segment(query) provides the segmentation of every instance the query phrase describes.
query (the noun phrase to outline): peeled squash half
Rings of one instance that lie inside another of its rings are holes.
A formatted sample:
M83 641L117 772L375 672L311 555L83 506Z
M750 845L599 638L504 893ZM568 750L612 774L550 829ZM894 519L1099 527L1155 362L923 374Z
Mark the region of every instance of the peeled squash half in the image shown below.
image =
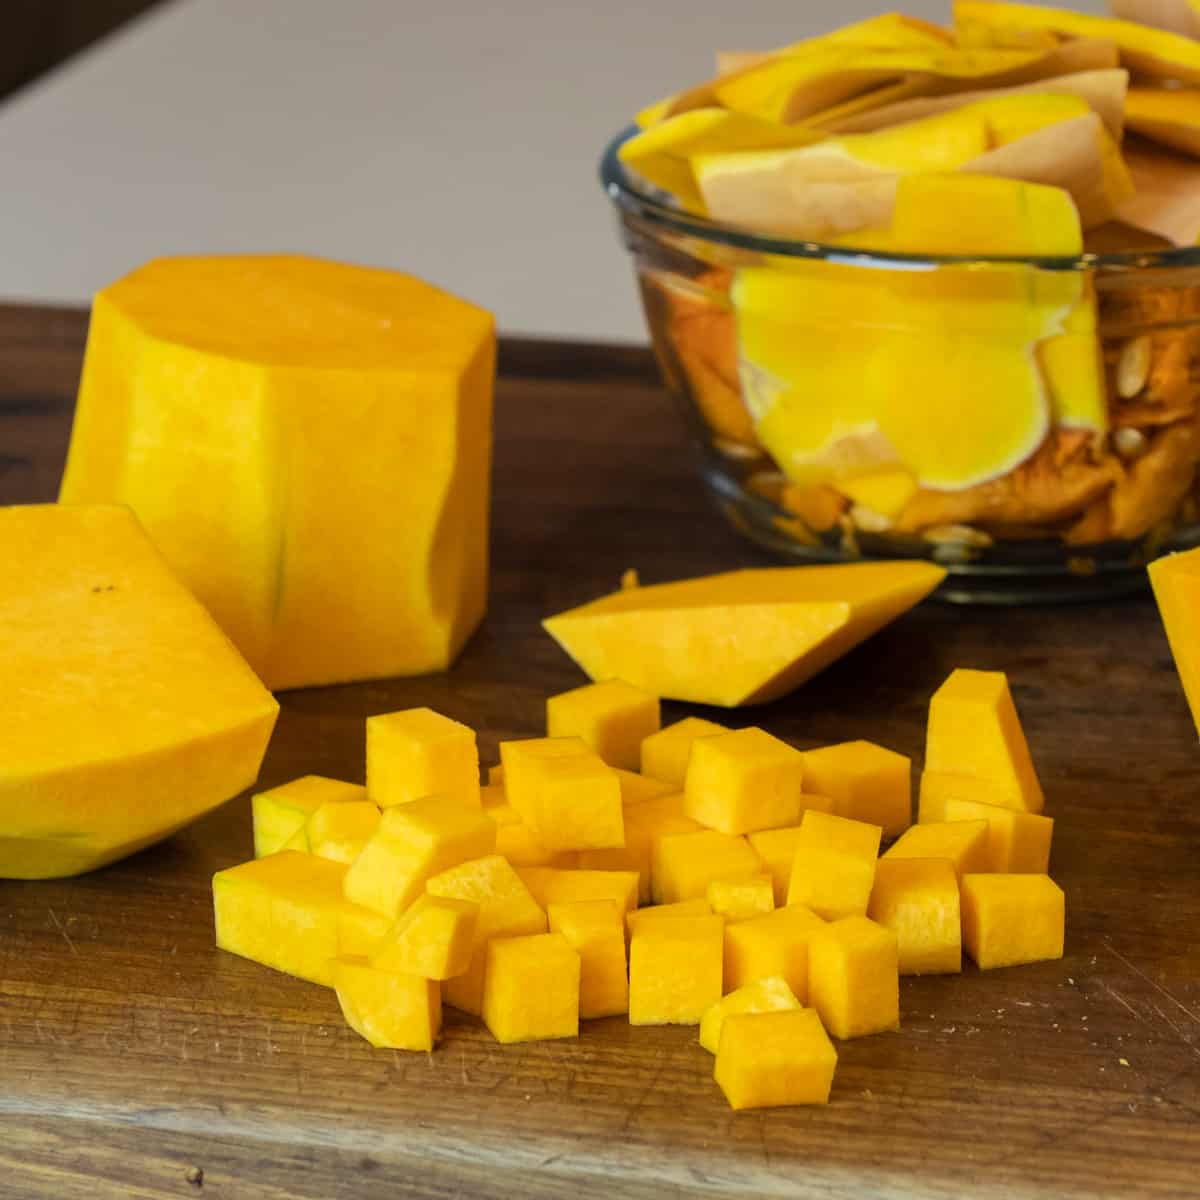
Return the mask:
M175 577L127 508L48 505L0 509L0 666L5 718L0 724L0 877L39 878L73 875L111 862L166 836L250 786L255 780L279 707L202 606Z
M945 570L925 562L891 562L839 566L754 569L624 590L544 620L544 628L594 681L619 678L664 698L730 707L768 702L791 691L930 594L945 577Z

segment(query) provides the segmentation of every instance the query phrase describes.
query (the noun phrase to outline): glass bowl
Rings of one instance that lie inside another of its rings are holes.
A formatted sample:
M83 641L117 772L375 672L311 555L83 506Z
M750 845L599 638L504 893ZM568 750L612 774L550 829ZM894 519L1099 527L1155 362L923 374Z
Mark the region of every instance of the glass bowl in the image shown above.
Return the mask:
M1200 545L1200 249L1092 254L1066 259L925 257L864 251L761 236L688 214L629 177L617 154L633 126L614 138L602 158L601 175L637 273L652 345L667 385L683 407L698 446L703 480L721 511L745 536L787 558L813 563L926 557L948 568L943 599L999 603L1077 599L1139 591L1146 587L1145 563L1165 551Z

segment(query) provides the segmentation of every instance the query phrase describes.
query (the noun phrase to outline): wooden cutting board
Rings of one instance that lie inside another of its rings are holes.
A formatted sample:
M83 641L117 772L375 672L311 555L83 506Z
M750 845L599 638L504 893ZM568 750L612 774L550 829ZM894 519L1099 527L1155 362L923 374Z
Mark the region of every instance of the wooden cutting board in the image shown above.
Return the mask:
M712 1061L689 1028L635 1029L618 1019L586 1024L578 1041L499 1047L479 1024L450 1011L443 1044L432 1056L372 1050L342 1024L334 995L214 949L209 876L252 854L248 800L238 799L179 836L112 868L72 881L0 884L0 1196L62 1200L136 1197L673 1196L925 1197L1196 1196L1200 1182L1200 749L1152 602L1142 599L1101 607L970 610L926 604L784 701L740 716L804 747L862 736L920 759L928 697L956 665L1008 671L1057 824L1052 870L1068 894L1067 957L1060 963L902 982L902 1031L844 1044L829 1108L732 1114L711 1079ZM630 565L648 582L764 561L722 524L703 498L682 423L641 352L513 343L504 346L498 396L492 612L449 675L288 693L260 782L271 787L306 771L362 780L365 716L424 703L478 729L484 761L495 761L498 740L540 733L546 695L581 683L577 670L539 629L540 617L611 589ZM0 502L52 500L65 452L85 325L77 312L0 308Z

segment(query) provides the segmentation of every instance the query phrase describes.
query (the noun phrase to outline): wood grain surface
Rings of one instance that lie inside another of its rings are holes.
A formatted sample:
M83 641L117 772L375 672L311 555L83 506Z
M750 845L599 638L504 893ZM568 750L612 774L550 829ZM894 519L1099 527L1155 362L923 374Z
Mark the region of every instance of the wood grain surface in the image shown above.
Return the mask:
M1079 1196L1182 1197L1200 1194L1200 748L1150 600L1100 606L999 611L924 605L786 700L742 716L803 747L864 736L920 759L928 697L956 665L1008 671L1057 824L1052 871L1068 893L1067 956L1061 963L902 983L902 1031L844 1044L829 1108L732 1114L716 1087L693 1028L633 1029L619 1018L586 1024L578 1041L499 1047L480 1025L449 1010L444 1042L433 1056L374 1051L342 1024L333 994L214 949L209 876L252 854L248 800L239 798L174 839L104 871L66 882L0 882L0 1197L95 1200L138 1197L763 1196L862 1198ZM506 344L498 394L492 607L486 624L448 675L288 693L260 783L269 787L308 771L362 780L366 715L425 703L479 729L484 761L495 761L498 740L541 732L545 696L582 682L577 670L538 628L541 616L611 589L629 565L650 582L764 560L722 525L703 499L682 424L640 352ZM76 313L0 308L0 502L52 500L64 456L85 325Z

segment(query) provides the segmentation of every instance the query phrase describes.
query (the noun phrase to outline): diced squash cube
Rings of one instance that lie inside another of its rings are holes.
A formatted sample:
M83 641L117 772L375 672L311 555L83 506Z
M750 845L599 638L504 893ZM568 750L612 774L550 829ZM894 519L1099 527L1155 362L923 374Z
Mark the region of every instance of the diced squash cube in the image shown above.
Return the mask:
M616 769L621 791L622 803L627 807L666 795L676 793L678 789L675 785L651 778L633 771Z
M540 843L551 852L624 846L623 808L619 780L614 770L584 747L579 739L545 739L530 743L503 743L501 750L509 766L506 790L512 804Z
M671 793L626 807L624 814L625 847L579 851L578 865L582 868L605 870L636 870L639 875L639 904L650 904L652 896L653 847L658 838L681 833L699 832L702 827L683 812L683 793Z
M687 767L693 744L697 739L727 732L726 727L703 718L687 717L647 737L641 745L640 768L644 775L670 783L681 789L684 785Z
M961 889L963 942L968 953L981 970L1062 958L1064 950L1065 898L1062 889L1045 874L976 874L963 876Z
M549 905L548 912L550 930L562 934L580 957L579 1013L580 1019L592 1019L628 1013L627 955L622 910L614 900L583 900Z
M797 824L789 827L752 833L747 836L747 840L772 877L776 908L786 905L796 846L799 840L801 826ZM814 807L816 811L832 813L833 809L832 801L805 794L801 799L804 812Z
M517 869L517 873L539 905L545 909L552 904L562 904L584 900L615 900L623 913L636 908L638 901L638 876L631 871L580 870L533 867Z
M489 783L480 789L481 806L487 811L497 808L510 808L506 792L502 784Z
M546 703L547 731L549 738L579 736L607 765L632 771L639 770L641 743L660 728L660 703L657 697L619 679L612 679L580 687L548 698Z
M761 872L763 866L744 837L730 835L711 830L659 837L653 844L652 859L652 896L655 904L665 904L705 896L709 884L715 880L744 878Z
M480 779L476 735L469 727L426 708L409 709L367 718L366 760L367 788L371 798L381 809L435 795L444 796L463 805L479 807L481 803Z
M415 900L370 955L371 964L377 968L441 981L463 974L469 967L473 949L479 906L473 902L424 893Z
M565 737L512 740L500 743L501 767L505 791L509 801L527 824L531 824L531 817L536 799L534 767L541 759L587 755L591 752L580 737Z
M805 757L788 744L758 728L752 727L698 739L693 743L685 783L685 807L688 815L707 827L733 835L796 824L799 817Z
M414 1051L432 1051L440 1033L442 1021L441 994L437 983L419 976L382 969L361 958L337 957L332 962L333 983L344 1018L352 1028L375 1047Z
M925 770L922 774L919 794L918 821L922 823L942 819L936 816L936 806L948 797L961 798L998 807L1013 807L1007 800L1004 788L991 782L965 774Z
M487 785L493 787L504 787L504 770L502 764L492 764L487 770Z
M305 826L313 813L324 804L334 802L358 802L368 798L363 786L310 774L252 796L252 815L255 856L262 857L286 848L310 852Z
M502 1043L577 1037L579 1026L581 958L561 933L543 933L533 935L493 939L488 945L481 1015L494 1037Z
M930 701L925 763L928 772L961 774L982 780L995 788L995 797L984 800L1028 812L1041 813L1045 802L1005 673L959 669L952 672Z
M948 859L890 858L886 856L878 862L868 915L872 920L893 932L897 936L899 973L903 975L945 974L961 972L961 924L958 877L953 864Z
M912 824L911 762L908 757L867 741L858 740L806 751L803 756L806 786L811 792L832 798L836 815L882 827L885 836L896 837Z
M349 865L355 860L377 829L380 819L380 811L371 801L326 802L312 814L306 826L306 834L310 849L313 854Z
M344 900L337 919L337 953L338 957L370 958L379 944L392 928L394 923L391 919L369 908Z
M977 801L966 795L954 795L961 777L934 775L926 771L922 778L921 801L921 823L956 823L981 819L987 821L988 829L985 863L987 872L1046 874L1049 865L1054 825L1053 818ZM948 786L946 780L955 780L955 786ZM971 788L961 789L969 794Z
M981 819L920 824L912 826L883 855L884 859L912 858L919 859L945 859L951 862L958 876L968 873L977 873L988 869L988 821Z
M345 875L345 897L395 919L414 901L430 877L465 861L492 854L495 844L495 823L479 808L460 804L436 795L386 808L377 829Z
M760 979L777 976L783 978L801 1003L806 1003L809 995L808 947L812 938L826 927L826 923L805 906L798 904L780 908L769 914L726 925L724 946L724 987L727 992L738 990Z
M731 1014L723 1024L713 1075L733 1110L827 1103L838 1057L817 1013L808 1008L793 1011Z
M834 922L816 934L809 943L809 1001L818 1012L825 1028L834 1036L842 1040L898 1029L899 1022L898 948L896 934L865 917L851 916Z
M578 852L552 852L544 847L530 828L518 819L516 823L501 824L497 829L496 852L507 859L515 867L574 867L578 860Z
M803 1007L786 981L780 975L760 979L735 991L728 992L722 999L708 1009L701 1020L699 1038L702 1047L714 1055L718 1052L721 1030L726 1017L737 1014L795 1010Z
M873 883L882 829L878 826L810 810L804 814L794 855L787 900L788 905L805 904L821 917L832 920L853 915L865 915Z
M547 930L546 915L509 863L497 854L463 863L429 879L426 886L428 894L471 901L479 906L471 964L465 973L443 983L443 996L446 1002L464 1011L477 1015L481 1014L487 947L492 938L537 934Z
M739 921L769 913L775 908L772 878L769 874L761 874L740 880L714 880L709 885L705 896L714 913L725 917L727 922Z
M326 986L333 985L331 962L338 952L338 918L343 906L342 885L347 868L343 864L293 851L283 851L215 873L212 883L217 947L281 971Z
M512 805L505 802L498 804L483 804L483 809L496 825L498 831L506 826L523 824L522 818Z
M625 922L627 934L631 939L633 934L641 925L660 921L713 915L711 907L705 897L690 900L632 910L625 914Z
M698 1024L709 1007L722 998L723 921L721 917L710 915L638 922L633 929L630 951L629 1020L632 1025Z

